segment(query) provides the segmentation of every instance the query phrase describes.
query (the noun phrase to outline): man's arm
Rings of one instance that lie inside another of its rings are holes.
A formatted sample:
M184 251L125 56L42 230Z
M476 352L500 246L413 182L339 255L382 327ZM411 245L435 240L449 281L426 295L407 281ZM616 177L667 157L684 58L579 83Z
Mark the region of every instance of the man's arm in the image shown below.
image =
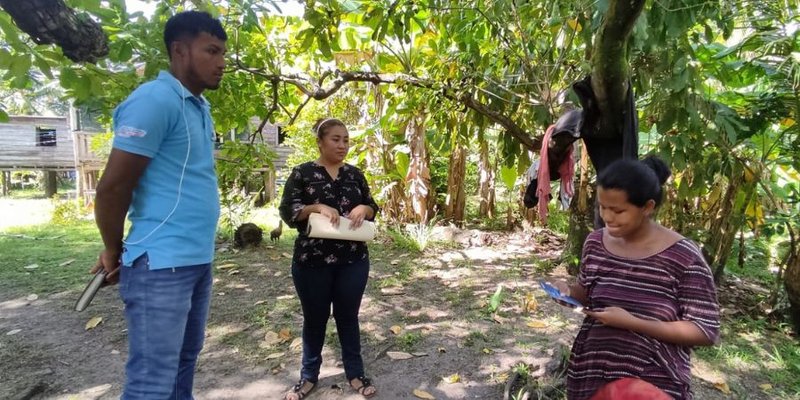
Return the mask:
M99 258L98 263L92 270L93 274L103 268L108 274L106 280L110 283L116 283L118 279L119 258L122 251L122 241L124 233L124 225L126 214L130 205L133 191L149 163L151 158L116 149L112 149L105 169L96 189L95 210L95 220L105 247Z

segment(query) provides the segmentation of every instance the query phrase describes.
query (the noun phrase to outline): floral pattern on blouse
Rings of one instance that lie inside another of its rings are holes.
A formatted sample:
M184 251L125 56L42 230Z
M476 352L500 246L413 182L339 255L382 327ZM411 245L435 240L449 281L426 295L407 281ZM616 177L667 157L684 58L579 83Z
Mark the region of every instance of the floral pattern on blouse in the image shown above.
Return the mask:
M312 266L347 264L369 258L366 243L353 241L309 238L306 234L308 220L298 221L297 217L306 205L321 203L338 210L341 216L347 217L353 208L359 205L366 205L374 209L374 215L380 210L371 195L366 179L360 169L345 163L339 170L337 178L333 179L327 172L325 167L314 162L308 162L297 166L293 169L285 184L282 198L279 208L280 215L289 227L296 228L299 233L294 246L293 263Z

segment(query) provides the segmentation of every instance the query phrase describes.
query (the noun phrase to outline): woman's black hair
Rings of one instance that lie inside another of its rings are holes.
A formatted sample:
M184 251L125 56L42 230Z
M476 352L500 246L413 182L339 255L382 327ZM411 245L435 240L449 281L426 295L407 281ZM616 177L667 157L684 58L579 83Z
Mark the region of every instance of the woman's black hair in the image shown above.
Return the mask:
M607 189L615 189L627 192L628 202L639 207L644 207L648 200L654 200L657 208L663 201L663 185L671 174L669 167L660 158L649 156L642 160L617 160L605 168L598 176L598 186Z
M317 138L321 139L327 134L327 130L333 127L338 126L344 127L346 130L346 126L341 120L334 118L320 118L314 123L313 130Z
M164 40L169 58L171 59L171 50L170 46L172 42L187 38L194 39L204 32L224 41L227 41L227 35L222 26L219 20L210 15L209 13L200 11L185 11L172 16L167 22L164 29Z

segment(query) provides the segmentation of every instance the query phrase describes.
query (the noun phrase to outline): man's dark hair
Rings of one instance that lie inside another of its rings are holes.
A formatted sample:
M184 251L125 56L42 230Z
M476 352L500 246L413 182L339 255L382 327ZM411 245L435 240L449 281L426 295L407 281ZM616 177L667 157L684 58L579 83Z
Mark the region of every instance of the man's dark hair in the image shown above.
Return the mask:
M208 12L194 11L186 11L173 15L167 22L164 31L164 41L169 58L171 59L171 52L170 45L175 41L188 38L193 39L203 32L207 33L220 39L226 41L227 36L219 20L212 17Z
M660 159L652 155L642 160L617 160L605 168L599 175L597 179L597 185L605 189L615 189L627 192L628 202L638 207L643 207L651 198L658 207L663 201L663 185L671 174L669 167Z

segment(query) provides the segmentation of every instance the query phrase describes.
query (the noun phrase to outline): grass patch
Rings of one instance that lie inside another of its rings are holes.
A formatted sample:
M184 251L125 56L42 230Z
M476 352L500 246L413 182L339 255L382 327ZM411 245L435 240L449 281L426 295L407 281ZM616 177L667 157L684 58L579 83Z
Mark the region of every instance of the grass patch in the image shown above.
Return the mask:
M3 256L0 262L0 292L13 296L29 293L50 294L66 290L80 289L90 278L88 271L94 265L103 246L97 229L93 221L80 221L67 225L40 225L9 229L0 233L0 252ZM68 265L61 265L71 260Z
M725 321L722 328L722 340L718 346L695 348L695 356L730 376L740 376L749 375L749 379L771 384L773 388L771 394L778 398L800 398L800 350L795 339L783 333L772 330L765 322L742 319Z
M734 275L755 280L763 284L772 284L775 279L774 275L769 271L772 257L770 250L770 243L769 239L763 236L758 238L752 237L745 237L744 244L745 251L743 264L739 266L739 253L740 249L738 237L734 240L730 255L726 263L726 270Z
M417 344L421 342L423 338L422 334L419 332L406 332L396 337L396 344L402 351L409 352L413 351Z

